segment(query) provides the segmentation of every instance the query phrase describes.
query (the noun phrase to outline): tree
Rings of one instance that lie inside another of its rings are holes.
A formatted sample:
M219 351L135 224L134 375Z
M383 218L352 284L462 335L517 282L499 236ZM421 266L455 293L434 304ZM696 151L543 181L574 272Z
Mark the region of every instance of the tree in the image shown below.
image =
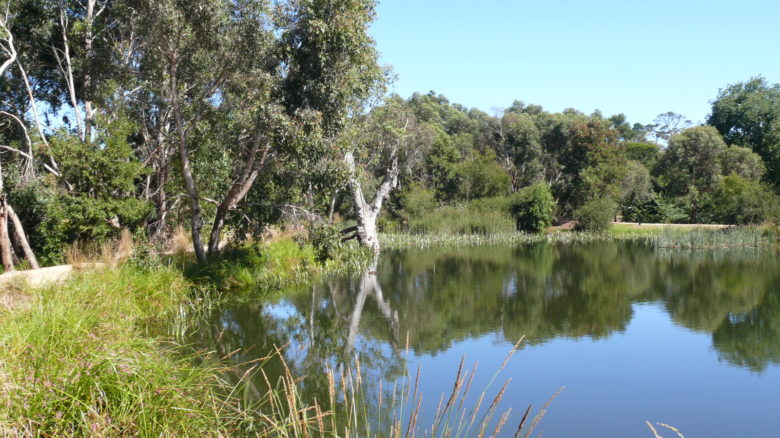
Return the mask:
M357 136L355 143L356 148L347 152L345 158L348 168L348 185L352 195L353 207L357 225L344 230L343 234L355 233L351 236L344 239L355 238L363 245L370 248L377 254L380 250L377 226L377 220L384 202L398 183L399 169L399 158L404 152L404 147L415 122L413 115L404 102L394 98L384 106L374 109L360 128L363 134ZM367 200L361 180L360 171L372 170L374 175L378 176L380 181L371 200ZM358 167L356 156L360 152L362 167Z
M208 254L219 252L222 231L229 216L248 195L261 175L275 161L287 159L308 165L318 165L315 158L337 153L339 147L338 136L351 112L358 110L360 102L372 94L381 75L372 41L367 34L367 25L373 17L373 2L360 0L330 2L311 0L281 4L274 15L264 2L213 0L206 4L138 0L137 7L145 21L142 27L146 29L148 69L156 72L158 87L150 89L165 114L170 114L172 127L169 138L178 152L182 182L189 201L193 243L199 261L207 257L200 232L205 223L204 202L215 206L208 243Z
M657 139L666 142L670 141L672 137L680 133L691 126L693 123L682 115L670 111L659 115L654 120L653 136Z
M603 231L608 229L618 207L613 200L601 198L603 199L595 199L585 203L575 211L573 215L578 224L579 229L590 231Z
M708 126L701 126L688 129L670 139L668 147L659 164L659 182L667 195L679 198L686 197L691 207L691 220L698 221L698 208L703 195L711 194L715 189L721 174L721 170L718 156L726 147L722 138L715 128Z
M712 112L708 119L708 123L717 129L728 143L749 147L762 157L767 167L767 181L775 185L780 185L780 84L770 84L762 77L754 77L748 81L731 85L720 91L712 106Z
M748 180L755 181L760 181L764 176L766 172L766 167L761 157L748 148L736 146L731 146L721 150L718 154L718 158L723 176L724 175L736 174Z
M661 149L659 145L651 143L641 142L629 142L624 144L625 152L627 159L636 161L642 164L649 170L653 170L661 155Z
M621 183L621 195L619 203L624 216L629 216L641 219L643 215L642 211L647 203L655 198L655 194L653 190L652 178L647 168L637 161L629 160L626 167L624 179Z
M756 181L747 179L734 173L721 179L717 189L713 196L712 206L715 219L723 223L734 224L759 224L769 219L773 219L777 211L777 199L775 195Z

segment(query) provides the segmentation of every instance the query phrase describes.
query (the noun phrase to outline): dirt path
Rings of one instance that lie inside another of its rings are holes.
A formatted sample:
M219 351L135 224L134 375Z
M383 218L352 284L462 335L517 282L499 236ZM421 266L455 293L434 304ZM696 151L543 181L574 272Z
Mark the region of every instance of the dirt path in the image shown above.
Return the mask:
M19 282L24 283L32 287L39 287L51 283L56 283L64 281L71 274L74 269L72 265L59 265L61 266L47 267L35 270L16 271L0 274L0 289L4 289L8 286Z

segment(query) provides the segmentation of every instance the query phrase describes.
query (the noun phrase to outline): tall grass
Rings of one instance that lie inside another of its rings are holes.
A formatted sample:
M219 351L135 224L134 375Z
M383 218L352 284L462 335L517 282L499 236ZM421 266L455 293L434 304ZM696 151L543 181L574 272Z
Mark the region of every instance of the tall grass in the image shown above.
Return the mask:
M509 213L509 199L500 197L476 200L467 203L445 206L429 211L418 217L410 218L408 225L408 232L415 234L485 234L506 233L516 230L514 221Z
M100 273L80 274L63 285L38 291L29 309L5 314L0 323L0 404L0 431L7 435L36 436L176 436L192 435L215 436L231 432L239 418L225 400L217 396L218 372L206 363L195 367L191 358L179 355L175 346L166 345L142 332L143 322L152 315L162 316L187 298L188 284L177 271L161 269L151 274L126 267Z
M487 234L450 234L446 233L417 235L397 233L379 235L384 249L395 249L442 247L483 246L502 245L513 246L540 243L569 243L614 240L643 242L656 248L700 249L737 248L762 248L777 247L780 242L780 234L775 228L751 227L736 227L720 229L690 228L681 229L664 227L650 230L621 230L617 233L608 232L566 232L531 234L516 232L507 232Z
M508 390L511 379L507 380L498 388L493 387L500 373L517 350L519 341L495 372L486 386L480 390L472 385L477 373L476 364L469 369L462 358L453 381L452 390L447 394L440 394L438 399L424 399L420 387L424 372L419 366L414 375L405 368L402 376L391 384L378 383L378 393L368 391L357 356L350 364L327 369L328 387L328 399L307 404L299 389L299 381L285 364L283 376L273 385L260 366L249 371L261 374L266 381L268 390L257 407L256 426L263 430L262 436L295 437L387 437L391 438L438 437L444 438L467 437L496 437L510 424L511 408L503 411L499 409L502 399ZM562 389L532 416L532 405L526 408L511 427L515 437L530 437L546 413L549 406ZM419 420L423 407L436 409L430 424L421 424ZM278 348L275 355L284 362L284 355ZM409 350L407 339L407 358Z
M317 259L315 249L309 244L297 242L289 237L268 243L255 243L228 250L216 257L210 259L203 263L196 263L186 266L185 271L186 276L198 282L208 282L223 290L247 290L266 293L305 283L316 275L358 271L363 269L370 259L368 251L355 245L345 245L334 258L322 262Z

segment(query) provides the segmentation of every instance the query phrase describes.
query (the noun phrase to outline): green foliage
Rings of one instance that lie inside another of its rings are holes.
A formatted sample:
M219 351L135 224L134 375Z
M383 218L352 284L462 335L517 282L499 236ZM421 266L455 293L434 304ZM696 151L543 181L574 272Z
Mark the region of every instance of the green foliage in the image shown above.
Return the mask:
M770 84L762 77L755 77L745 82L730 85L719 92L718 96L712 105L712 111L707 122L718 130L729 144L742 145L750 148L762 157L767 166L767 180L776 185L780 183L780 84Z
M578 223L578 229L589 231L604 231L608 229L610 224L614 219L615 213L617 209L617 205L612 201L608 199L596 199L586 203L574 212L574 218Z
M230 249L204 262L188 266L184 271L188 278L201 283L210 283L224 290L238 290L263 294L269 294L311 280L314 275L342 270L360 269L366 260L366 255L362 250L350 245L335 244L332 239L332 230L322 230L317 242L319 250L312 244L296 241L290 238L284 238L268 243L256 243ZM324 257L326 251L330 251L328 259Z
M713 214L716 221L729 224L759 224L771 219L775 219L778 204L776 195L756 181L746 179L736 174L732 174L721 179L719 186L713 196L712 203Z
M509 198L503 197L489 198L475 200L467 203L443 206L428 212L420 217L410 219L408 227L409 232L417 234L426 233L449 234L490 234L500 232L509 232L515 230L515 224L509 212Z
M662 155L660 146L652 143L638 142L629 142L624 145L626 156L629 160L633 160L641 163L648 169L653 169Z
M663 223L670 223L674 224L681 223L689 222L689 216L684 206L674 200L660 196L655 199L656 207L656 219L655 221Z
M752 181L760 181L764 176L766 172L766 167L760 156L747 148L735 146L731 146L721 150L718 154L718 158L722 174L725 175L735 174Z
M435 193L427 188L419 182L414 181L409 184L399 193L398 198L400 209L398 213L407 223L409 219L422 216L436 208L437 204L435 197Z
M544 230L551 225L555 208L555 203L549 186L545 183L538 183L522 189L513 195L510 210L513 217L516 223L517 229L521 231L540 232Z
M112 121L103 121L95 126L93 142L83 142L72 134L62 131L51 138L51 147L53 155L63 170L61 184L47 201L46 211L40 232L44 241L41 249L45 260L57 261L64 246L77 241L101 241L117 236L123 226L132 230L142 224L150 209L150 204L135 195L135 183L147 171L134 155L128 139L134 127L125 119Z
M710 193L715 187L721 172L718 155L727 147L719 133L713 127L701 126L688 129L671 139L662 159L659 163L660 172L659 176L661 184L667 194L671 196L686 196L694 189L701 193Z
M485 153L480 153L468 159L459 166L457 170L460 177L459 192L459 198L465 200L470 200L478 198L494 197L506 195L509 190L510 177L496 162L495 152L489 151Z
M322 264L329 260L336 258L339 252L343 248L342 236L338 228L333 224L312 224L308 230L308 239L316 254L316 261Z

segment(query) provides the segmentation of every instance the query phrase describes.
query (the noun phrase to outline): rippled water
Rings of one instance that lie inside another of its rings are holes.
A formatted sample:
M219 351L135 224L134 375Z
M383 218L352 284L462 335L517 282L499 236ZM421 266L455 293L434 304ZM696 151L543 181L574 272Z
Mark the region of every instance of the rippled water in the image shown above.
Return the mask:
M376 396L380 378L385 386L421 365L423 404L420 427L431 421L441 394L450 392L461 357L467 365L479 364L473 387L483 389L515 342L524 336L525 341L492 386L491 396L506 379L513 379L500 407L514 410L505 434L510 437L528 403L538 408L562 386L566 386L538 427L546 437L598 436L603 437L652 436L644 421L671 423L689 437L780 437L780 266L774 250L670 251L620 241L561 245L545 244L512 248L435 249L383 253L374 274L367 272L349 277L327 279L301 289L281 300L229 305L214 315L194 334L194 342L225 354L241 348L230 360L240 363L265 355L275 345L289 344L284 354L294 374L308 376L302 385L308 399L327 400L326 370L359 356L366 390ZM268 363L267 370L273 376L280 364ZM262 386L258 376L256 391Z

